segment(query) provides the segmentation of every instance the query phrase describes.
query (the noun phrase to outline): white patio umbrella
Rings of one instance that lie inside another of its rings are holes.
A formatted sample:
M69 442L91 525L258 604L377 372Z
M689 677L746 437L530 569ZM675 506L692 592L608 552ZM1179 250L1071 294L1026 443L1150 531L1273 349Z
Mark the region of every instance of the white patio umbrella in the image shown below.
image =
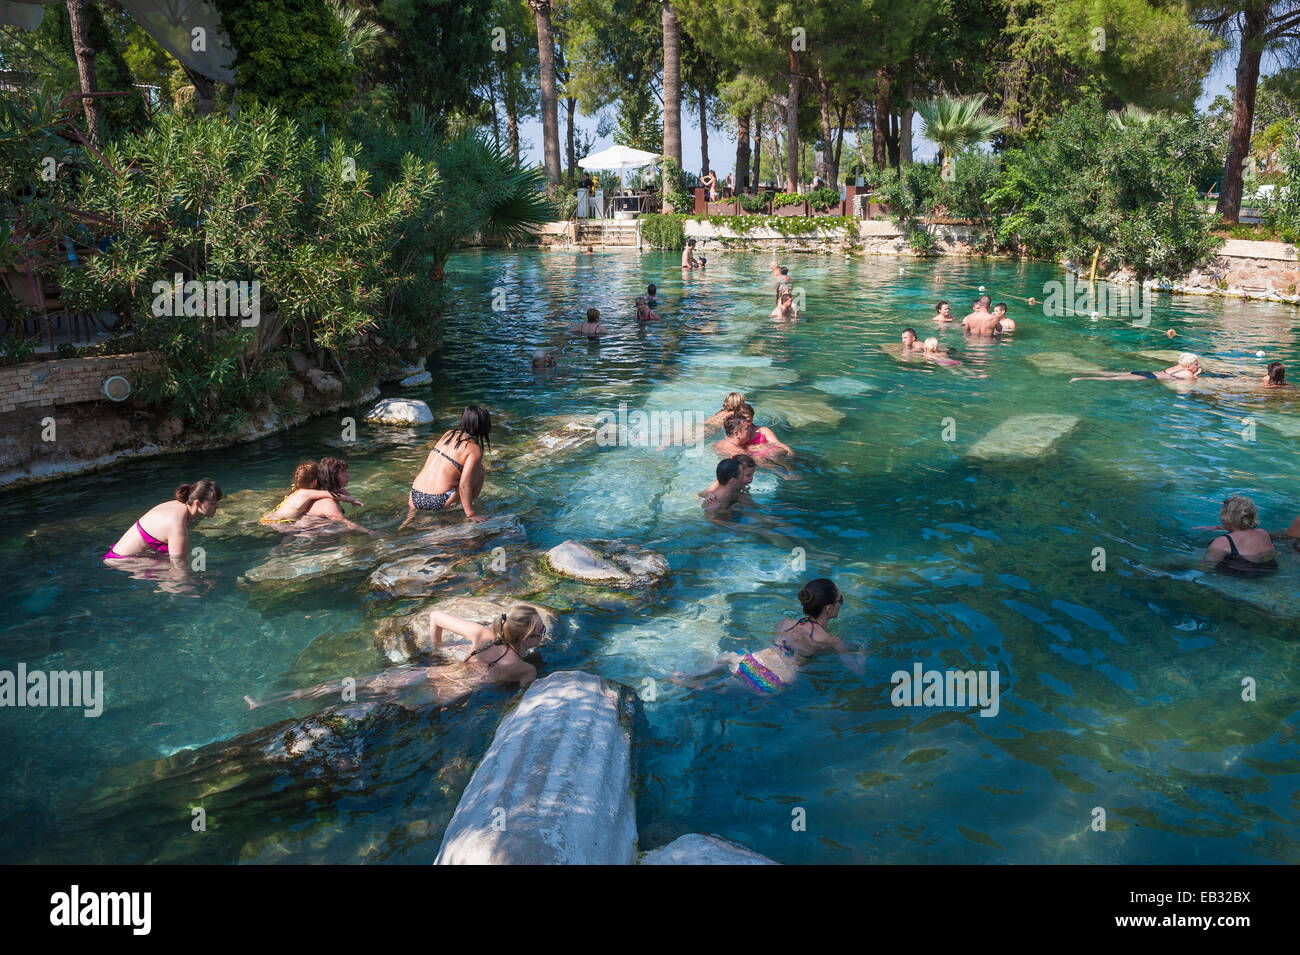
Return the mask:
M621 184L623 170L631 168L641 168L659 162L662 158L657 154L620 145L615 145L578 160L578 165L584 169L605 170L619 170Z

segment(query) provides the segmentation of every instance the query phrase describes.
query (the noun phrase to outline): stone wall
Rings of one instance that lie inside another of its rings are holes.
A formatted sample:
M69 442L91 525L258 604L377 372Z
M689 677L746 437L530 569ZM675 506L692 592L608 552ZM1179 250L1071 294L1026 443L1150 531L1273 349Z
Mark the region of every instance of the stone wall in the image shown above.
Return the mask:
M152 356L142 353L123 355L59 359L0 368L0 414L26 408L51 407L107 399L102 389L105 380L115 375L123 376L135 387L139 369L152 363Z
M1223 295L1239 298L1259 299L1300 304L1300 267L1295 246L1288 243L1241 240L1227 240L1211 262L1173 282L1147 283L1158 289L1194 294Z

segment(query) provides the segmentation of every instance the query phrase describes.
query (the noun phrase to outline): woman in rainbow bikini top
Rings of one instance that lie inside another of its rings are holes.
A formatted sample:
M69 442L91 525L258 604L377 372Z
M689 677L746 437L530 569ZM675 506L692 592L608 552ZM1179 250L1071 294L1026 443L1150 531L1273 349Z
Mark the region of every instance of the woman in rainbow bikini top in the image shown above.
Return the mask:
M174 567L185 569L189 558L189 525L198 518L214 516L223 495L221 489L210 479L205 478L191 484L178 485L174 493L174 500L159 504L146 513L132 525L103 557L104 562L132 558L168 558Z

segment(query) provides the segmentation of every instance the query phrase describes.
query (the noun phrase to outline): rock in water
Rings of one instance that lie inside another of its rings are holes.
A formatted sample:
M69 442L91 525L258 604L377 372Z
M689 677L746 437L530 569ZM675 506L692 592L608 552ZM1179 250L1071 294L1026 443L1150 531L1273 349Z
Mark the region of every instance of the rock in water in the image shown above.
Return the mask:
M529 445L513 464L517 467L529 465L549 458L572 453L596 442L599 433L597 427L598 415L573 415L540 422L538 432L529 436ZM506 449L505 457L510 457L510 451Z
M432 376L430 372L426 370L417 372L400 380L400 387L416 387L430 384L432 380Z
M879 387L874 384L850 377L837 377L817 380L813 383L813 387L828 394L839 396L849 396L878 391Z
M763 398L758 405L760 419L769 417L791 428L799 428L820 426L836 427L846 416L821 398L788 397L771 399Z
M635 587L653 583L667 575L669 568L666 560L659 554L621 541L609 540L591 540L583 542L568 540L549 550L545 556L545 564L552 571L563 576L583 582L622 587Z
M406 426L429 424L434 420L432 412L423 400L389 398L380 401L366 414L364 420L372 423L389 425Z
M376 645L392 663L403 663L415 656L433 653L433 645L430 612L435 610L485 626L489 625L517 603L522 602L537 609L545 624L544 641L554 639L558 622L556 615L549 609L533 603L501 597L476 597L456 596L427 603L414 612L384 620L375 629L374 637ZM449 647L445 633L443 654L453 659L463 658L468 648L463 643L453 640Z
M1051 352L1044 352L1026 356L1026 360L1041 372L1081 375L1094 373L1103 371L1102 367L1091 362L1079 358L1069 353Z
M636 819L631 787L631 717L636 705L636 695L628 688L577 670L553 674L534 683L514 710L501 723L484 758L469 783L444 834L436 864L633 864L636 856Z
M966 452L968 457L986 460L1003 460L1041 457L1050 451L1059 440L1074 431L1080 419L1075 416L1052 414L1031 414L1011 418L996 427Z
M775 861L760 855L741 845L714 835L691 833L682 836L665 846L643 854L639 864L644 865L778 865Z
M440 585L445 586L455 576L451 559L446 555L417 555L403 558L380 567L371 574L368 583L371 590L380 592L395 598L402 598L427 595Z

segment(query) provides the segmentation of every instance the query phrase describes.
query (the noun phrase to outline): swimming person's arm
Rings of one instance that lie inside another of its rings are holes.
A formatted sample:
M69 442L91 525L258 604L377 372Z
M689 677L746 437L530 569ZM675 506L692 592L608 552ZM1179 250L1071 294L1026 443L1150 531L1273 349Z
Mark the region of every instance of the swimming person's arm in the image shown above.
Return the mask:
M490 629L475 622L466 620L440 611L430 611L431 633L435 649L441 649L442 645L443 629L464 636L476 646L481 642L490 642L495 639L495 634Z
M866 652L835 635L830 635L830 640L825 644L840 655L841 661L848 670L862 676L865 672Z
M1286 531L1284 536L1292 538L1300 538L1300 516L1298 516L1292 523Z
M1230 553L1230 548L1223 535L1215 538L1209 545L1201 562L1204 565L1211 565L1216 564Z
M771 429L767 427L763 427L758 430L767 438L767 443L778 450L782 450L793 457L794 453L790 447L779 440Z
M188 563L190 544L190 538L187 520L178 520L179 528L168 535L167 541L168 557L173 568L184 574L188 572Z

